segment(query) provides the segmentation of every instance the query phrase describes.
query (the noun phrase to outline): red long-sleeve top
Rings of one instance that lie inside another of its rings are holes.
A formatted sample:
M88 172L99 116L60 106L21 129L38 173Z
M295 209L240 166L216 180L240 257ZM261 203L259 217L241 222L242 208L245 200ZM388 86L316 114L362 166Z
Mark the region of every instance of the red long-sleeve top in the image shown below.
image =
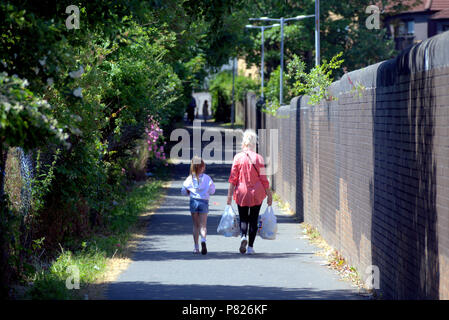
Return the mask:
M266 189L269 188L269 182L265 174L265 166L263 157L255 152L250 150L246 150L235 155L232 166L230 176L228 181L235 186L233 198L239 206L253 206L262 204L263 201L266 196ZM258 170L254 169L254 165Z

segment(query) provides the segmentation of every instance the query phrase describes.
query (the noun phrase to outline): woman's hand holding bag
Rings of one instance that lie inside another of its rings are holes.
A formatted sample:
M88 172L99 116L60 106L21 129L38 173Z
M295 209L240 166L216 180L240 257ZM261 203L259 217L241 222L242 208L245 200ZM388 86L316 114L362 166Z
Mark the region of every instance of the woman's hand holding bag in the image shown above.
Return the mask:
M258 233L261 238L269 240L273 240L276 238L277 228L277 220L273 210L272 206L268 206L263 214L260 216Z
M240 228L238 218L234 211L230 205L227 205L217 228L217 233L224 235L226 237L238 237L240 234Z

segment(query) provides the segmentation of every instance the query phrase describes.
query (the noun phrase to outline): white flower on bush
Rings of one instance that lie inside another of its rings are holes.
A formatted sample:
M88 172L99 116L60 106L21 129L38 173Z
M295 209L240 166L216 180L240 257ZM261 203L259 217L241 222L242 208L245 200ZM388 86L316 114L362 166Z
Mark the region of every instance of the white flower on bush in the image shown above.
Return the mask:
M71 115L71 119L77 122L81 122L82 120L82 118L78 115Z
M43 58L39 60L38 60L41 65L42 66L43 66L47 63L46 62L47 57L45 55L44 58Z
M48 78L47 81L47 85L50 86L54 83L54 82L53 78Z
M77 128L73 128L72 131L72 133L78 136L82 134L82 131L81 130Z
M69 75L70 77L75 78L80 78L84 72L84 69L82 65L79 70L70 72Z
M82 98L82 89L83 88L79 87L77 88L73 91L73 95L76 97L78 97Z

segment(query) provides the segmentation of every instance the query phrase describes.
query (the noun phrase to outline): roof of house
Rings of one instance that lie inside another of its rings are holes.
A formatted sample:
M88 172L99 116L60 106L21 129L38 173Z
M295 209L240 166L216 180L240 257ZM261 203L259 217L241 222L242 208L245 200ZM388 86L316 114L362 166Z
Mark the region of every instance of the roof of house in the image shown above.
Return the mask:
M385 12L390 12L395 10L395 6L399 4L406 5L410 7L408 10L401 12L401 14L406 13L422 12L429 11L440 11L444 10L449 9L449 0L402 0L400 1L396 0L390 2L385 8Z
M449 19L449 8L440 11L432 15L431 18L432 20L445 19Z

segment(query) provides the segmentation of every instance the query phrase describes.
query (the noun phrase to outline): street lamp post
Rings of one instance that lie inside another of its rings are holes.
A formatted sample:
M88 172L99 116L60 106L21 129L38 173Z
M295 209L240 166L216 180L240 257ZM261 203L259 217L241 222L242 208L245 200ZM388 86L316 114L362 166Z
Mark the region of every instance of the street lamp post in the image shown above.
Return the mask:
M264 98L264 30L270 28L277 26L279 26L279 24L273 24L275 25L263 26L259 26L247 25L244 27L249 28L260 29L261 31L261 78L261 95L262 101Z
M315 15L309 15L305 16L304 15L291 18L286 18L282 17L279 19L275 19L266 17L256 18L250 18L249 21L273 21L280 22L281 30L281 44L280 65L280 94L279 101L281 106L283 103L283 69L284 59L283 55L284 51L284 23L294 20L300 20L308 18L315 17ZM315 34L316 39L315 44L318 49L319 47L319 36L317 39L317 34ZM316 0L316 8L319 7L319 0ZM317 22L315 25L317 27L320 25ZM320 60L317 56L316 63ZM316 55L319 56L319 52L316 51Z
M235 107L235 69L236 59L234 56L233 60L232 71L232 97L231 116L231 127L234 128Z
M315 60L315 64L317 67L320 63L320 36L319 32L320 28L320 22L319 18L320 14L319 4L319 0L315 0L315 45L316 53Z

